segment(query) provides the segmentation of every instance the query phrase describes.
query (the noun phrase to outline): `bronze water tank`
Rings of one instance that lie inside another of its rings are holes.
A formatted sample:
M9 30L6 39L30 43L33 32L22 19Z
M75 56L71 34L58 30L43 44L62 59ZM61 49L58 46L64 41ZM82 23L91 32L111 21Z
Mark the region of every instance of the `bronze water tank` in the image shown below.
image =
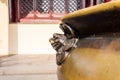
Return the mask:
M56 62L58 66L58 79L61 80L120 80L120 0L116 0L116 1L100 4L95 6L76 11L69 14L68 14L61 19L60 28L63 30L64 34L55 33L53 36L54 37L50 39L50 42L53 47L57 52L56 57Z

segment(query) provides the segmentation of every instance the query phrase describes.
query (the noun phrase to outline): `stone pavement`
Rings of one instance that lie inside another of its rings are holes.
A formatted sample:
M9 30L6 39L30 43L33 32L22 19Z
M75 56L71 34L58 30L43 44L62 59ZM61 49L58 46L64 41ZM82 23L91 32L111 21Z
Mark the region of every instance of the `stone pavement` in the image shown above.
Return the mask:
M40 54L42 55L17 55L6 57L0 58L0 80L57 80L57 77L56 72L57 66L55 62L55 54L51 55L47 54L43 55L45 54Z

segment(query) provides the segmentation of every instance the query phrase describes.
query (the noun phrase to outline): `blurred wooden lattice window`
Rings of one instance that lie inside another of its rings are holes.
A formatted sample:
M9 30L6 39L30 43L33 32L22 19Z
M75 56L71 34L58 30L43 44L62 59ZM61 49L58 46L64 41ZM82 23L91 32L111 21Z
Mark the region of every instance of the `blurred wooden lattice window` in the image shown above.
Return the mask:
M9 0L9 7L10 5L9 10L10 22L20 22L29 21L27 22L32 21L38 21L38 22L42 20L59 20L62 16L66 14L77 10L80 9L87 7L88 7L99 4L105 2L112 1L110 0Z

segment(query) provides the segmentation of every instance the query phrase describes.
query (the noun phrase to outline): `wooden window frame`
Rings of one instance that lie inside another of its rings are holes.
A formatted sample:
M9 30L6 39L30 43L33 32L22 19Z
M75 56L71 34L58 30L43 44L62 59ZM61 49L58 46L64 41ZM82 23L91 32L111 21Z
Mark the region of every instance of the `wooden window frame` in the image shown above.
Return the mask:
M63 15L62 13L60 17L59 17L54 17L53 14L53 0L50 0L50 10L48 16L49 14L49 17L40 17L40 18L36 16L36 10L37 12L36 7L35 3L37 2L33 2L34 6L33 4L33 9L34 13L33 11L34 16L31 18L28 17L20 18L20 3L19 5L20 0L9 0L9 19L10 23L14 23L18 22L25 23L57 23L59 20L61 16L62 16L68 13L69 11L68 12L69 5L68 7L69 1L70 0L65 0L65 11ZM95 5L97 5L97 0L92 0L93 2L91 6L91 0L86 0L85 3L85 7L89 7ZM104 0L104 2L108 2L112 0ZM35 1L37 0L32 0ZM44 14L42 15L44 16Z

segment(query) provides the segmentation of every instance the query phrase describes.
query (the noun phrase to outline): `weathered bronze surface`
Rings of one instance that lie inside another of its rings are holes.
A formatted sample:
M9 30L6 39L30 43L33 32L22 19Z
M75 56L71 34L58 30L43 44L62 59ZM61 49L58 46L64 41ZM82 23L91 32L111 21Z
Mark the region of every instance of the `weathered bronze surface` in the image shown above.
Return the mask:
M79 40L79 45L81 45L77 48L76 48L69 53L69 55L61 66L58 66L58 79L61 80L119 80L120 78L120 36L115 38L111 37L107 37L90 38L85 38L81 40Z
M54 37L50 39L50 42L53 47L57 52L56 57L56 61L58 65L58 79L61 80L120 80L120 0L116 0L116 1L105 3L95 6L76 11L65 16L61 19L60 27L64 33L65 34L59 34L57 33L52 36Z

